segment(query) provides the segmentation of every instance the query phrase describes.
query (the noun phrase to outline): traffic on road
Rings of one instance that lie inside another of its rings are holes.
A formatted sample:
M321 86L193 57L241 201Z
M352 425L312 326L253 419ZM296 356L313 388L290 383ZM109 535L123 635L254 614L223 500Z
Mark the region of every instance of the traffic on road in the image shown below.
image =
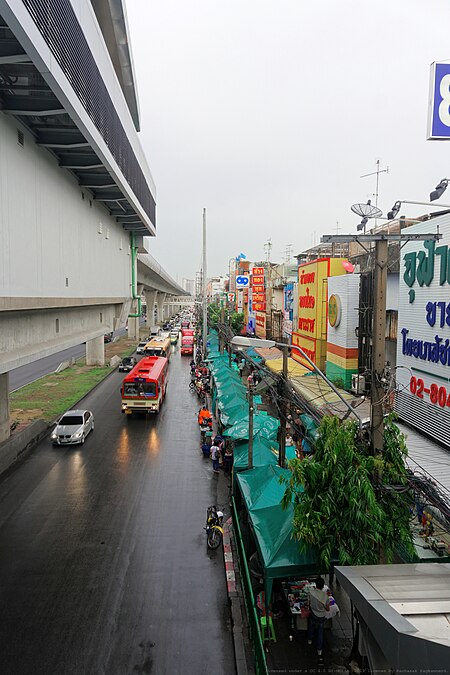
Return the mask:
M121 415L121 388L128 375L115 371L83 400L83 409L69 411L61 418L50 439L46 437L24 463L0 480L0 561L2 621L0 625L2 673L14 675L61 673L69 674L146 672L180 674L205 672L228 675L235 669L222 550L209 550L205 541L205 511L211 503L222 505L227 500L228 482L215 480L199 449L199 433L196 419L197 405L187 389L190 377L189 359L183 359L175 346L168 370L165 401L156 415Z

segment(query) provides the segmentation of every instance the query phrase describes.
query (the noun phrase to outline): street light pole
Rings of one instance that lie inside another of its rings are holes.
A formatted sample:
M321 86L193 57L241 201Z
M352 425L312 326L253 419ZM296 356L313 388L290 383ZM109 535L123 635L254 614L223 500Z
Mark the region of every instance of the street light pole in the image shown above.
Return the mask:
M248 447L248 469L253 469L253 419L254 414L253 391L253 384L249 383L248 393L249 411L249 429L248 436L249 434Z
M203 358L206 358L207 340L207 266L206 243L206 207L203 210L203 280L203 315L202 346Z
M231 340L231 344L237 347L256 347L265 348L278 347L282 349L285 348L297 351L302 357L310 365L312 370L327 383L327 385L331 388L341 401L357 419L361 429L362 423L359 416L352 407L335 386L317 366L298 345L288 345L284 343L280 343L273 340L268 340L236 336Z

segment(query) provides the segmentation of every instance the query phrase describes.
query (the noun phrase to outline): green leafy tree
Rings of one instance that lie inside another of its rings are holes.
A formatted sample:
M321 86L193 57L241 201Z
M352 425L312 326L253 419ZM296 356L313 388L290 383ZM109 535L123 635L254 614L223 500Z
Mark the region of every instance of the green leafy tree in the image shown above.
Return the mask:
M220 323L221 310L221 306L216 303L210 303L208 306L208 323L212 328L217 328L219 321Z
M244 325L245 318L243 313L233 312L231 315L230 324L231 322L231 327L235 335L239 335Z
M370 454L367 445L359 437L357 423L348 421L343 423L336 417L325 417L320 426L314 456L309 459L301 460L295 459L288 463L292 473L288 479L282 479L286 486L283 502L285 506L294 499L294 515L293 526L294 536L305 546L311 546L317 551L320 569L328 570L332 560L337 558L341 565L377 564L381 561L392 562L398 546L403 545L410 554L413 550L412 537L409 522L412 497L408 489L407 475L404 462L407 452L404 437L390 418L385 425L384 450L382 455L376 457Z

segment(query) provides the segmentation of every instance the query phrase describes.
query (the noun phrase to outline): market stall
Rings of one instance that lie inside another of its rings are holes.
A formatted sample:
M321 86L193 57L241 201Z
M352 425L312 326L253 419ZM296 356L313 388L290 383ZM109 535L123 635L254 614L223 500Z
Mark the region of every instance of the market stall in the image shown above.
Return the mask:
M301 548L300 544L293 536L293 505L289 504L285 510L280 504L286 488L279 482L280 476L290 476L289 470L270 464L236 474L236 483L248 514L249 523L263 569L265 597L270 599L274 580L294 578L303 579L319 574L315 552L310 547Z
M292 622L292 628L299 630L307 630L308 624L308 619L310 611L308 605L308 594L310 589L315 587L315 582L304 578L303 580L282 582L283 593L290 610ZM331 619L339 613L339 609L329 587L325 585L323 590L328 593L330 606L325 615L326 620L324 627L331 628Z

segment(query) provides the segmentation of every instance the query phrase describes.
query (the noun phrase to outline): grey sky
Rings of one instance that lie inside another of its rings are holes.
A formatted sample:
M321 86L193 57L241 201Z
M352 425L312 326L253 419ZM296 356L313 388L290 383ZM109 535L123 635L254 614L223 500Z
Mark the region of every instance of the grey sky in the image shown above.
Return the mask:
M342 232L355 231L358 220L350 211L351 203L367 200L375 190L375 177L362 179L358 176L374 170L377 157L390 172L381 175L379 205L386 213L396 199L428 201L428 194L442 177L450 177L450 143L426 141L430 62L450 58L450 3L446 0L326 0L307 2L300 0L126 0L141 108L141 138L157 188L158 236L150 241L150 251L174 278L192 277L200 266L202 209L208 208L208 274L225 273L229 258L243 251L250 260L264 258L264 242L272 238L272 260L280 261L287 244L293 244L294 254L318 242L321 234L335 232L337 220ZM425 209L409 206L401 212L413 216ZM450 191L442 203L450 203Z

